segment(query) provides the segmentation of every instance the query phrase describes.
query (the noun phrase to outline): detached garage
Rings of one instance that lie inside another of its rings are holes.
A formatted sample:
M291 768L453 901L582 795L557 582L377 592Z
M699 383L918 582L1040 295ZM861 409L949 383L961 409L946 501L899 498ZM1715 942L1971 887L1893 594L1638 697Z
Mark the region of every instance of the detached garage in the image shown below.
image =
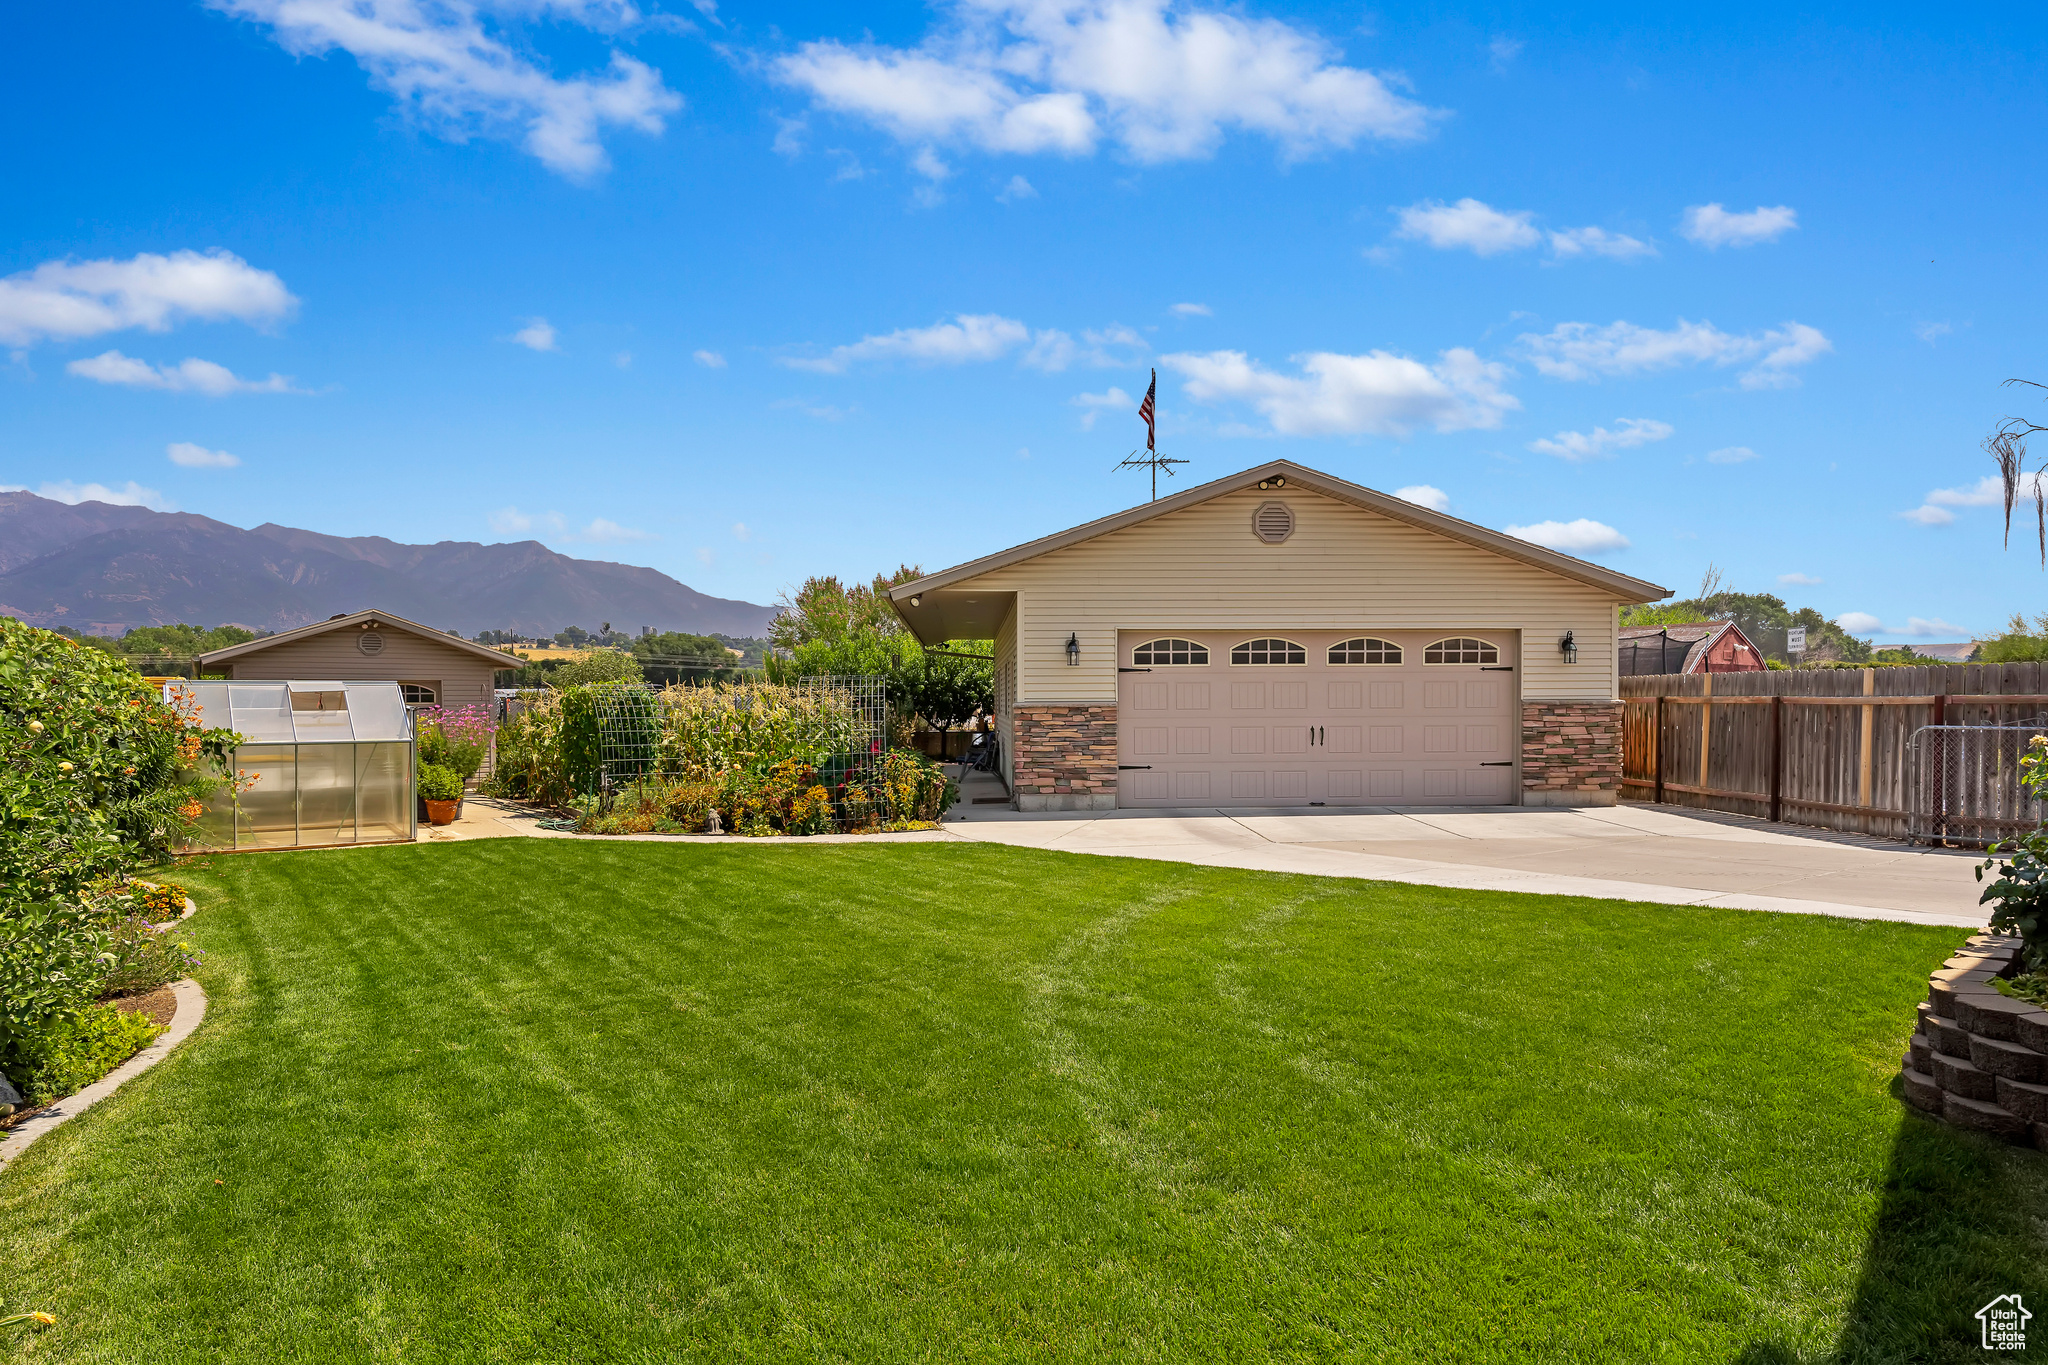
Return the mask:
M1669 590L1281 460L900 586L891 592L897 611L924 643L974 637L995 639L997 714L1007 780L1020 810L1381 805L1613 804L1621 785L1616 608L1666 597Z

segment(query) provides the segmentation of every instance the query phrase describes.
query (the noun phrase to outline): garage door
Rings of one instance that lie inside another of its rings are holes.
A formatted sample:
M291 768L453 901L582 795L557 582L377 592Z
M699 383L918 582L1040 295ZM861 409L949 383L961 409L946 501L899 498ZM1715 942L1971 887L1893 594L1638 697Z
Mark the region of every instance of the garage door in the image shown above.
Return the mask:
M1119 633L1119 805L1130 807L1216 806L1506 804L1513 798L1519 704L1513 631L1355 631L1241 633Z

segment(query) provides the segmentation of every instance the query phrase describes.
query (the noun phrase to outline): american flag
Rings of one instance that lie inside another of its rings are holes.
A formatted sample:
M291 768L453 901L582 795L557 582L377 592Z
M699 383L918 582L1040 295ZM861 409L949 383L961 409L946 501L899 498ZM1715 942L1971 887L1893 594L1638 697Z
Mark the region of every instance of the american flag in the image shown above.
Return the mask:
M1154 437L1156 382L1156 368L1152 372L1151 383L1144 398L1138 408L1138 416L1147 424L1147 450L1155 450Z

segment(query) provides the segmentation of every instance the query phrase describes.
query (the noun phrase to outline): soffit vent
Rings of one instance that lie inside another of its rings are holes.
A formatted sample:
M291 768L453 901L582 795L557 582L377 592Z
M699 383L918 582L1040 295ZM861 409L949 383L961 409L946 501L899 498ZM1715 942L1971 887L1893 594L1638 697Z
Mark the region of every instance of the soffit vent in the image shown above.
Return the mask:
M384 637L380 633L373 631L368 631L358 635L358 648L360 653L367 656L374 656L381 653L385 645Z
M1293 512L1286 504L1276 501L1262 503L1256 510L1253 519L1253 529L1258 538L1268 544L1278 544L1288 540L1295 528L1295 520Z

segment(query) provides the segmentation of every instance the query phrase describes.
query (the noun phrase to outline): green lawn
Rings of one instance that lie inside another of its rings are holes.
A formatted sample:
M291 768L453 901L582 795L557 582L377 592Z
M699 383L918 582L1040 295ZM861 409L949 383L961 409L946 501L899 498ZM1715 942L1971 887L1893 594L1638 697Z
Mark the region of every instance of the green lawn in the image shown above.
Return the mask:
M963 845L721 846L514 840L225 859L190 868L213 1013L178 1054L0 1174L0 1301L59 1314L58 1327L0 1344L0 1358L94 1361L1238 1360L1605 1361L1977 1360L1975 1308L2013 1290L2048 1315L2048 1157L1969 1138L1903 1113L1893 1087L1916 999L1961 930L1398 886Z

